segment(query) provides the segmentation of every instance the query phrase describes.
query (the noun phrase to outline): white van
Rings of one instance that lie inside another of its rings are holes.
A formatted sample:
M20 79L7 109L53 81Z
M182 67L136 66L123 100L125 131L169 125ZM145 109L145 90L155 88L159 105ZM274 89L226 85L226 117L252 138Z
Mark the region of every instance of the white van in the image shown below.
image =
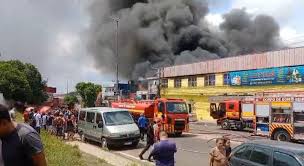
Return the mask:
M135 147L138 145L140 138L140 132L138 127L135 123L130 113L126 110L114 108L104 107L95 107L93 108L84 108L80 110L78 120L78 130L83 140L90 140L95 141L101 143L103 148L110 148L116 146L131 145Z

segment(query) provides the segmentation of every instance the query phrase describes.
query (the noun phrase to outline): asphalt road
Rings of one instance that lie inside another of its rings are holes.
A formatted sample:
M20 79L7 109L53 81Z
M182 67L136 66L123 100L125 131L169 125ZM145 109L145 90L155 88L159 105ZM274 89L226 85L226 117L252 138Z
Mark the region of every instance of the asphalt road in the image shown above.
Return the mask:
M215 146L215 138L221 137L223 135L229 135L238 136L242 138L233 138L237 141L243 141L251 134L247 132L229 131L219 129L219 127L213 125L209 126L199 125L191 125L192 133L188 133L176 138L169 138L177 144L178 151L175 156L176 164L178 166L184 166L188 165L195 166L199 166L208 164L209 158L209 152L211 148ZM144 146L145 142L141 142L139 146L135 149L130 148L126 147L122 149L111 151L134 159L138 159L138 156ZM232 147L234 147L241 143L238 142L232 142ZM145 160L148 157L149 151L144 155Z

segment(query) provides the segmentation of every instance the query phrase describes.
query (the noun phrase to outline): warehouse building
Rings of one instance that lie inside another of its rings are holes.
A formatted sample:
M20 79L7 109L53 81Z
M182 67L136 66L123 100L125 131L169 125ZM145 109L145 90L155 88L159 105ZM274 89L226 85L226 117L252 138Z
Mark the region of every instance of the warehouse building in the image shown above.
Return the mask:
M192 106L191 113L195 116L197 120L212 120L212 118L209 114L209 108L208 97L212 96L228 94L236 94L253 93L265 91L300 90L304 90L304 47L299 48L293 48L269 52L239 56L200 62L163 68L161 73L162 83L161 96L168 98L183 98Z

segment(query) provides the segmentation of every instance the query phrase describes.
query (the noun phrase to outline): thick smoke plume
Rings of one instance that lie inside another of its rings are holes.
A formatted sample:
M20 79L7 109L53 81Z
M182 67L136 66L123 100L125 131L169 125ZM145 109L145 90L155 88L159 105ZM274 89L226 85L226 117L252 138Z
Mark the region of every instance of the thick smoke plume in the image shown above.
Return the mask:
M91 23L88 32L89 38L88 49L94 57L99 67L103 71L114 72L116 63L115 48L115 25L111 19L113 15L119 16L119 71L122 76L127 79L131 78L136 79L152 74L156 72L153 68L190 63L206 60L238 55L243 54L270 50L279 47L277 43L279 36L279 26L271 16L259 15L255 17L251 16L243 9L235 9L223 16L224 21L220 26L218 31L210 31L208 23L204 18L208 11L208 6L206 2L200 2L193 0L95 0L89 9L91 18Z

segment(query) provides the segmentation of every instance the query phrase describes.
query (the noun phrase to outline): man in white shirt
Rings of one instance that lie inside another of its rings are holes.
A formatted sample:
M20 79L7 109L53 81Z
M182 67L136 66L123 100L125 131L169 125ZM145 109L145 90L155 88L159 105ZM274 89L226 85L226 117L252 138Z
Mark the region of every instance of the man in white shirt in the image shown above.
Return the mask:
M42 118L40 113L36 110L35 111L34 118L36 123L35 128L35 129L40 135L41 124L42 126L41 122L42 124Z

